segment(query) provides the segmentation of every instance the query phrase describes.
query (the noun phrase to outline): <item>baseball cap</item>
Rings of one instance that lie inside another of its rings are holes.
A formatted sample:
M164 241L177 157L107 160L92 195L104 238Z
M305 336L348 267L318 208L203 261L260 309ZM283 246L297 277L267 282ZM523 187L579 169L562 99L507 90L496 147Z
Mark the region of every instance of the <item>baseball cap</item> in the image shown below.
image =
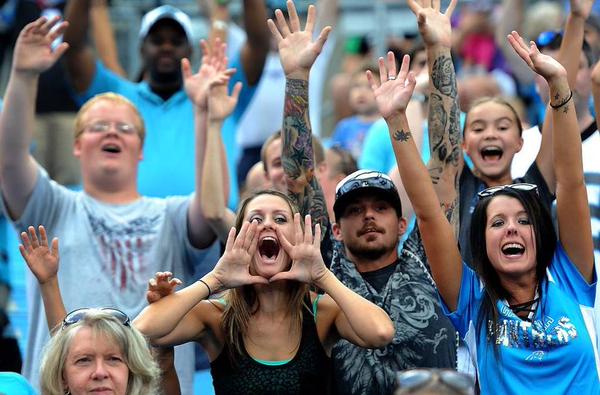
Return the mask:
M180 10L170 5L162 5L162 6L152 9L143 16L141 23L139 34L140 41L141 40L145 39L152 27L159 21L165 19L170 19L178 23L185 32L187 39L190 44L193 42L192 37L193 38L191 21L187 14Z
M377 171L369 170L358 170L346 177L336 185L335 201L333 206L336 222L340 219L346 207L358 193L367 190L371 190L375 193L385 198L395 209L399 218L402 214L402 210L400 198L396 186L388 175Z

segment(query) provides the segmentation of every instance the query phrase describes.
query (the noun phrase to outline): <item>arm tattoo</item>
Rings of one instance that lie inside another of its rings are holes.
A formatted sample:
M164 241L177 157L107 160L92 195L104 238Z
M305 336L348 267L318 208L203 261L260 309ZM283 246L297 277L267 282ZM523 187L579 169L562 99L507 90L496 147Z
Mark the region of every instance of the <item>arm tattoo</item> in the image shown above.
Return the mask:
M288 190L288 195L294 200L302 215L310 214L314 223L320 223L322 230L324 236L329 223L324 196L320 186L314 174L315 168L312 140L312 131L309 119L308 108L308 82L304 80L290 79L286 83L286 92L284 106L284 115L282 133L282 162L285 174L293 187Z
M396 141L404 142L408 141L411 137L411 135L410 131L406 132L403 130L398 130L400 131L395 131L393 136Z
M431 74L432 81L436 89L444 95L452 97L457 97L457 85L454 70L454 68L451 57L443 55L435 59L432 68L432 76Z

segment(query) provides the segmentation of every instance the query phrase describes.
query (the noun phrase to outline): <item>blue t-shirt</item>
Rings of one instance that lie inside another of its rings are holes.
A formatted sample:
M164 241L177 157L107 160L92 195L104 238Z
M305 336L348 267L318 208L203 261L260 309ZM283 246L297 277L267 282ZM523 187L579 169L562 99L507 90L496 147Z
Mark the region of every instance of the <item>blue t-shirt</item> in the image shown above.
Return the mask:
M89 89L78 98L82 103L100 93L111 91L122 95L132 101L142 115L146 129L146 136L143 149L144 156L139 166L138 177L138 190L144 196L155 197L178 196L188 195L195 190L195 130L193 106L182 88L166 101L152 91L147 82L134 83L108 70L99 60L96 64L96 73ZM239 56L230 65L238 70L230 80L230 88L239 80L244 84L235 111L224 123L222 135L227 157L230 183L230 194L229 205L233 210L237 206L238 194L235 172L239 151L235 142L235 131L237 123L253 95L255 89L248 85Z
M496 354L487 329L495 323L487 321L477 330L481 301L485 295L484 286L477 275L464 263L460 292L456 311L451 313L442 301L445 312L466 342L472 355L476 356L480 387L483 394L532 394L540 391L544 394L600 394L600 387L596 347L590 336L594 333L593 324L593 306L596 284L588 284L568 257L559 242L543 283L541 299L532 321L528 322L517 317L503 300L497 303L500 317L497 324L498 344Z
M352 117L345 118L338 122L334 130L331 140L332 144L339 146L350 152L354 158L359 158L361 154L365 137L370 128L375 123L372 121L363 121L357 116L350 116Z
M0 394L15 395L36 395L36 393L32 386L27 381L24 377L19 374L11 372L0 372Z

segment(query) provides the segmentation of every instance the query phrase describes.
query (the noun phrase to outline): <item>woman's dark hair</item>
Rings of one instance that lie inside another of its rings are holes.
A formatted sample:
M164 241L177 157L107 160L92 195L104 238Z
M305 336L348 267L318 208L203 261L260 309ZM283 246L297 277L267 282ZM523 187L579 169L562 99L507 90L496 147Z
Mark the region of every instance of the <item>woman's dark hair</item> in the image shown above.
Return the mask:
M490 203L495 197L503 195L517 199L523 206L527 214L535 236L536 258L536 267L537 291L540 298L542 293L541 281L546 275L546 271L552 260L556 248L557 238L549 211L534 191L525 191L509 188L505 188L490 196L483 198L479 201L473 213L471 222L470 237L473 264L476 271L485 284L485 294L482 300L480 314L478 315L477 330L479 334L482 326L491 319L492 324L488 331L495 345L498 335L495 327L499 317L496 301L509 298L508 291L502 287L498 274L490 262L486 246L486 237L487 209Z

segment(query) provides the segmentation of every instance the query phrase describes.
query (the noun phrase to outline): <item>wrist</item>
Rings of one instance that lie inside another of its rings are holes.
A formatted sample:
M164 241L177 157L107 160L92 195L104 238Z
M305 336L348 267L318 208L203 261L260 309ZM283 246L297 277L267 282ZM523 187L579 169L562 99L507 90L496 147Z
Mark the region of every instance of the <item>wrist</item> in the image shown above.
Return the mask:
M45 289L49 289L58 288L58 279L57 275L54 275L43 281L38 281L39 287Z
M313 279L312 284L321 289L326 291L328 284L331 280L331 276L334 276L332 272L329 269L325 268L322 274Z
M286 80L304 80L308 81L310 73L310 70L298 70L286 74Z
M202 286L208 286L210 293L208 296L214 295L219 293L225 290L226 289L221 281L215 276L213 272L210 272L201 278L200 280L202 280L205 284L206 285L202 284Z

